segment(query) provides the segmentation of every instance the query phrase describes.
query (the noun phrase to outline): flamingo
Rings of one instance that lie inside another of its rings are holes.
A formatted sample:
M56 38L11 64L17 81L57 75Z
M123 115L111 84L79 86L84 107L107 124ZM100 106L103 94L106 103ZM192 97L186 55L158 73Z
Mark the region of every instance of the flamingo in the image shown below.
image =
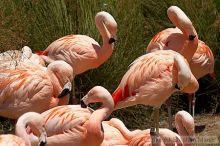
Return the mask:
M114 47L114 43L116 38L117 28L117 24L115 20L109 13L103 11L96 14L95 19L96 26L101 34L103 43L102 47L92 38L88 36L84 35L68 35L58 39L50 44L44 51L38 52L36 53L39 54L46 61L44 62L50 63L54 61L55 60L63 60L69 64L74 68L74 75L77 75L82 73L88 70L93 69L98 67L106 61L111 55L113 51Z
M94 86L81 100L87 105L91 103L101 102L103 104L99 108L94 111L88 108L83 108L79 105L70 105L58 106L51 109L42 113L47 134L48 135L47 140L47 146L61 146L59 145L66 146L98 146L102 143L104 136L102 125L102 121L110 115L114 108L114 103L110 93L104 88L100 86Z
M5 52L0 53L0 68L14 68L14 69L19 65L23 63L26 63L31 62L29 63L45 66L45 64L42 58L36 54L33 54L31 49L27 46L25 46L20 50L9 50Z
M56 61L52 63L46 68L40 65L28 63L24 63L18 66L14 69L0 68L0 115L7 118L16 119L21 115L26 112L30 111L39 112L39 113L47 110L58 105L68 104L68 96L67 98L68 90L70 93L71 87L71 83L73 76L73 71L71 66L63 61Z
M193 117L187 112L185 111L179 111L175 116L175 123L178 133L178 134L168 129L164 128L160 128L159 137L160 135L161 141L161 146L172 146L176 145L181 146L193 146L193 142L195 139L195 133L194 128L195 126ZM130 140L128 146L148 145L152 144L151 143L150 133L150 129L145 129L147 130L143 130L137 134L131 139Z
M43 119L41 115L37 113L33 112L28 112L19 117L16 126L16 135L9 134L1 135L0 136L0 145L3 146L37 146L35 145L44 146L46 143L46 136L47 138L45 127L44 129ZM26 130L27 126L33 133L35 133L37 136L34 141L32 141L29 139L30 133L29 134Z
M120 83L117 88L113 93L112 96L114 100L115 110L122 108L139 104L149 105L155 107L155 126L157 130L157 133L159 133L159 108L174 92L179 91L186 93L194 93L199 87L198 83L196 79L191 72L191 71L187 62L183 57L183 56L176 52L171 50L159 50L154 52L143 55L135 60L130 66L130 67L123 77Z
M163 50L171 49L180 53L185 57L186 57L189 64L192 72L194 76L198 79L206 75L206 74L210 74L212 78L213 76L214 78L214 57L212 51L203 41L199 40L198 41L198 47L196 47L196 43L197 39L192 40L195 42L194 45L190 46L192 44L187 44L190 32L191 32L195 31L194 27L189 19L181 9L176 6L172 6L167 9L167 14L169 18L174 25L176 25L176 28L168 28L156 34L152 39L145 50L148 52L156 51L158 49L165 49ZM191 105L192 107L192 114L194 118L195 105L195 101L196 99L194 95L194 94L188 96L189 100L189 110L191 114ZM154 45L160 44L160 48L155 48ZM193 34L196 35L196 33Z

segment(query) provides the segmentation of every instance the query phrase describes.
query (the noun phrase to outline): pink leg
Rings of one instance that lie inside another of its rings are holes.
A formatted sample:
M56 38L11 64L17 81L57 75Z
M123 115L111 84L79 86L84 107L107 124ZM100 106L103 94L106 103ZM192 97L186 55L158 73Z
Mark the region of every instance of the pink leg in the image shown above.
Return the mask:
M189 108L188 106L189 110L189 113L192 114L192 94L188 94L188 98Z
M195 94L191 95L193 96L192 99L192 115L194 119L195 113L195 106L196 98Z
M188 95L189 105L189 113L192 114L192 115L194 119L195 109L195 102L196 100L195 93L190 94Z

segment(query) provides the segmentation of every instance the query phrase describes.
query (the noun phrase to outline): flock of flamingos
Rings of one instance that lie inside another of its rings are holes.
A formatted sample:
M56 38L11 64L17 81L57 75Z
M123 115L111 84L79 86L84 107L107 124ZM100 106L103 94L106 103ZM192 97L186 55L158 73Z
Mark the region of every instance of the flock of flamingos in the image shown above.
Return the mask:
M124 75L116 90L111 94L108 90L101 86L94 86L81 100L81 105L68 105L69 99L69 94L72 90L74 77L90 69L96 68L103 64L111 55L113 51L117 30L117 24L113 17L108 13L103 11L96 14L95 21L97 27L102 37L103 43L101 47L94 39L84 35L71 35L65 36L51 43L44 51L33 53L29 47L25 46L21 51L15 50L10 50L0 54L0 116L17 120L15 128L15 135L7 134L0 136L0 145L9 146L120 146L146 146L151 145L155 146L164 145L168 146L179 145L189 146L194 144L194 118L195 97L193 94L198 90L199 86L198 79L209 73L212 77L214 73L214 58L211 50L205 43L198 39L198 35L191 21L181 9L176 6L170 6L167 11L168 16L171 21L176 27L174 28L168 28L156 34L150 42L146 49L146 54L139 57L130 65L128 70ZM105 121L114 110L138 104L142 104L154 107L154 124L151 129L130 131L119 119L115 118ZM166 102L174 92L190 93L190 105L192 102L192 117L187 111L179 111L175 116L175 123L178 133L165 128L159 128L159 110L162 104ZM87 106L91 103L98 103L102 103L100 107L94 110Z

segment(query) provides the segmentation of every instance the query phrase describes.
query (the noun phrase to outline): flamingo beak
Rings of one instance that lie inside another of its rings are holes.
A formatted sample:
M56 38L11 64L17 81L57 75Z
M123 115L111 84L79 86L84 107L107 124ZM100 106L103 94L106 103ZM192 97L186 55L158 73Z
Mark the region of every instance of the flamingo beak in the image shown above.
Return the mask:
M109 40L109 44L111 44L115 42L116 40L114 38L110 38Z
M88 96L86 95L81 99L80 104L82 108L87 108L88 104L87 105L87 100L86 100Z
M58 98L61 98L69 94L72 89L72 85L71 82L67 82L64 86L61 92L58 96Z
M179 86L178 85L177 83L175 86L176 89L180 90Z
M87 108L87 106L81 99L80 104L82 108Z
M189 39L190 41L195 40L193 39L197 36L195 35L189 35Z
M39 145L40 146L45 146L46 144L46 142L42 141L41 141Z

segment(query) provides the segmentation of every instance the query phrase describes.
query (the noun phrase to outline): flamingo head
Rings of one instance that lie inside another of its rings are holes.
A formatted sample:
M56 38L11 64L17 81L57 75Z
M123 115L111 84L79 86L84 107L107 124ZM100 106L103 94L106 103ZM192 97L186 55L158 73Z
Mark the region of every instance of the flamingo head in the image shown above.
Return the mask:
M114 107L114 102L112 97L110 93L103 87L99 86L96 86L92 88L81 100L81 105L87 106L92 103L100 103L103 105L99 108L107 108L111 111L113 111Z

